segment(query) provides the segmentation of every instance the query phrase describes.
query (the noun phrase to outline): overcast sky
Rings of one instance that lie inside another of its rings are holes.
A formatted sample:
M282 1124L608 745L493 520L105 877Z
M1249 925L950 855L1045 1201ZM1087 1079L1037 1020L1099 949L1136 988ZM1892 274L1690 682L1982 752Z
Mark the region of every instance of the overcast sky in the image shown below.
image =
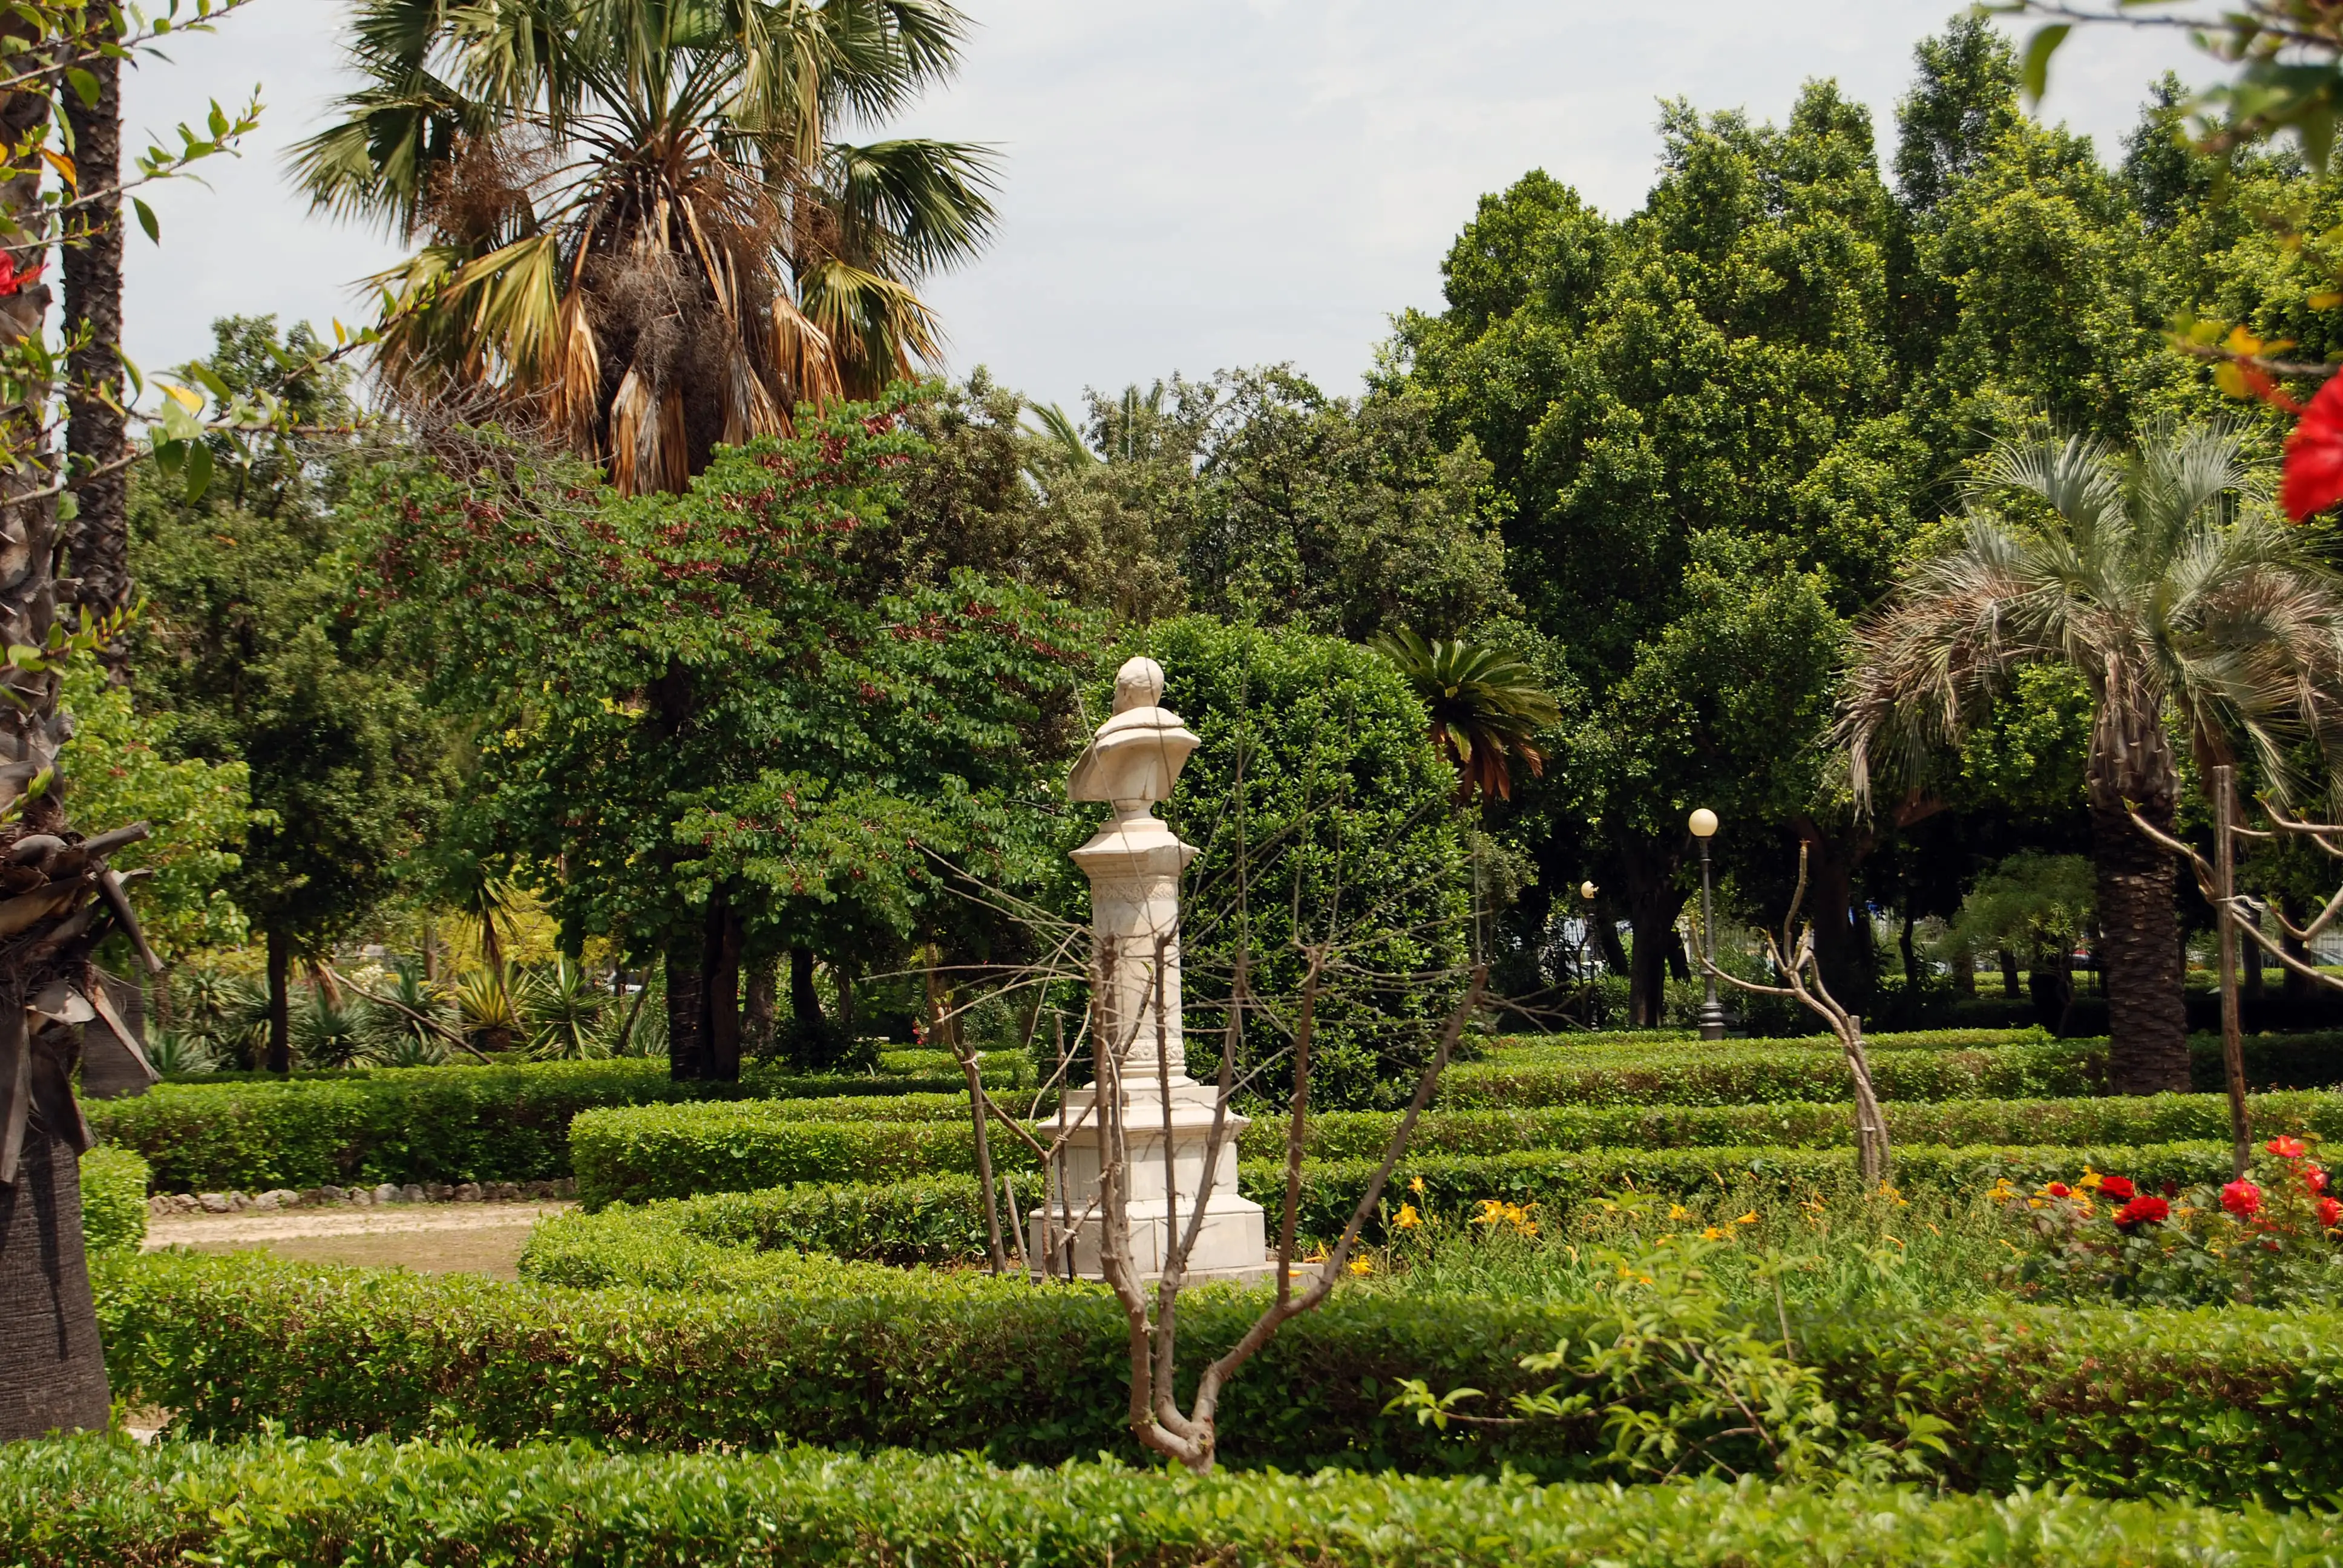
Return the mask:
M1778 121L1805 78L1828 75L1873 109L1886 161L1894 104L1910 84L1912 46L1956 9L1949 0L1451 0L1440 5L1293 0L960 0L975 21L960 80L901 125L909 132L993 144L1004 156L999 236L982 261L931 284L956 375L980 363L1031 396L1075 407L1083 390L1245 364L1291 361L1332 391L1353 391L1394 311L1439 306L1438 261L1480 196L1540 166L1616 216L1638 207L1655 168L1657 103L1667 96ZM184 39L130 84L126 139L202 115L208 96L239 97L256 82L266 106L263 129L241 161L152 196L164 226L161 250L132 236L126 347L144 367L163 367L206 350L216 315L268 312L319 324L364 313L350 285L395 259L387 237L308 215L285 180L282 149L319 125L338 83L343 0L261 0L212 36ZM2093 136L2111 160L2150 79L2168 65L2201 80L2207 69L2176 34L2078 35L2061 54L2043 112Z

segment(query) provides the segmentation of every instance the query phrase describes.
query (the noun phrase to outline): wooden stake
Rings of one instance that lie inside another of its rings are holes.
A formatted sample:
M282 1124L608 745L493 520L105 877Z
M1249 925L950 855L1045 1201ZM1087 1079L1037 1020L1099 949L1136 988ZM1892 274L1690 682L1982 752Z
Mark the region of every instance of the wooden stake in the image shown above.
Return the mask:
M2218 955L2224 1067L2233 1133L2233 1176L2244 1179L2249 1163L2251 1136L2246 1096L2238 996L2238 940L2235 879L2234 849L2236 828L2235 767L2224 763L2212 769L2216 807L2215 904L2218 919Z

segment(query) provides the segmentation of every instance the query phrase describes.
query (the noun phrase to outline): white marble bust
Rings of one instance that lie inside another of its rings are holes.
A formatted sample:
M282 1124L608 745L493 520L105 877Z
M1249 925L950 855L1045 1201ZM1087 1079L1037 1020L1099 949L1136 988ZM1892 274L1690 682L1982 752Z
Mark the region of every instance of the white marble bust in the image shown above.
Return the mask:
M1145 809L1151 803L1169 799L1182 766L1201 742L1175 713L1158 705L1165 686L1163 670L1154 660L1141 656L1125 662L1117 672L1113 715L1100 728L1069 778L1069 798L1076 801L1110 801L1124 811Z

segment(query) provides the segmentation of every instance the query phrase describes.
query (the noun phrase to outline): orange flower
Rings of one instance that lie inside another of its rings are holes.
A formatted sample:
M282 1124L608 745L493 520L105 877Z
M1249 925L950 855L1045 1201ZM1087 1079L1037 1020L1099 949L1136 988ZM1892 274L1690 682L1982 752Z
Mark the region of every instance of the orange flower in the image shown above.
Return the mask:
M2300 1139L2290 1136L2281 1136L2268 1141L2265 1147L2269 1153L2285 1159L2300 1159L2308 1153L2308 1147Z

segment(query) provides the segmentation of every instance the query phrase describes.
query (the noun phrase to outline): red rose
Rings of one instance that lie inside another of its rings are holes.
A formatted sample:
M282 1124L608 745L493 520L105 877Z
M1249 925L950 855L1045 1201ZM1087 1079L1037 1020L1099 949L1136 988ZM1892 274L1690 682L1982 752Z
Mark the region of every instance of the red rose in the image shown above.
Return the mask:
M2053 1181L2043 1190L2046 1196L2062 1199L2071 1197L2071 1189L2064 1183Z
M2322 1226L2331 1230L2343 1225L2343 1201L2330 1196L2320 1199L2316 1206L2318 1216Z
M2154 1196L2133 1197L2114 1217L2114 1224L2127 1230L2140 1224L2161 1224L2169 1218L2169 1204L2164 1198Z
M2225 1211L2239 1218L2248 1218L2257 1213L2261 1204L2262 1190L2251 1181L2240 1179L2221 1188L2220 1201Z
M2319 1166L2314 1163L2306 1163L2303 1169L2303 1180L2307 1191L2313 1194L2324 1192L2327 1189L2328 1181L2327 1172Z
M2136 1188L2130 1180L2120 1176L2108 1176L2102 1179L2099 1189L2100 1195L2108 1201L2126 1202L2137 1197Z
M2307 1145L2299 1139L2289 1136L2283 1136L2270 1140L2265 1146L2269 1153L2282 1158L2299 1159L2308 1153Z
M2343 377L2336 377L2319 389L2286 443L2281 503L2288 514L2298 522L2343 499Z

